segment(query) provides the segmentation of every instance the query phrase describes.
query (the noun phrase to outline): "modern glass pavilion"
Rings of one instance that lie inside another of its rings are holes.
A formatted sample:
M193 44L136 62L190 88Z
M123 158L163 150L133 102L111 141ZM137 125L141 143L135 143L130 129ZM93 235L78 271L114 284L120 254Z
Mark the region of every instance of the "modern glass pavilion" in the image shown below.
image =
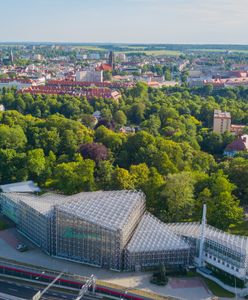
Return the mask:
M168 266L187 266L191 263L190 245L181 237L170 230L168 226L149 213L145 213L142 218L131 240L127 246L125 253L125 269L132 270L140 269L147 266L155 266L162 263Z
M123 267L123 251L145 211L145 199L144 194L140 192L124 191L115 191L113 192L103 192L83 193L72 196L63 204L56 206L55 210L56 228L56 255L60 257L66 258L98 266L116 270L121 270Z
M194 261L196 265L201 265L202 261L218 268L241 279L245 279L248 274L248 238L228 234L208 225L205 226L204 241L201 234L202 228L200 223L186 223L164 224L145 210L145 195L139 191L122 191L104 191L84 193L68 196L53 194L45 194L41 196L36 196L31 194L11 193L0 193L0 205L2 212L16 223L19 231L29 238L45 252L53 256L115 270L134 270L163 263L167 266L189 266ZM203 252L199 251L199 244L203 245ZM197 260L201 252L201 263Z
M62 203L65 198L64 196L55 194L48 194L39 197L34 195L29 194L13 193L8 193L4 194L1 194L1 204L3 213L15 222L19 231L25 235L44 251L49 254L51 254L55 251L53 249L54 225L54 206L59 203Z
M247 276L248 272L248 238L243 236L232 235L217 229L209 225L206 225L205 232L205 238L203 252L204 250L203 256L204 262L214 266L220 269L239 278L243 279ZM186 238L191 245L192 249L194 249L196 262L197 262L199 253L199 247L201 231L201 223L174 223L166 225L175 233Z

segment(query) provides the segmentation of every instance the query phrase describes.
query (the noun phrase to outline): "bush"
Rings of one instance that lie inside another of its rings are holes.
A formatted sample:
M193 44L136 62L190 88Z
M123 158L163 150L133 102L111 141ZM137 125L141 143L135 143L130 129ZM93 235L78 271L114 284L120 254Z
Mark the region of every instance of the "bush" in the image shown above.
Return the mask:
M150 281L152 283L158 285L163 286L167 285L168 281L168 277L166 275L166 270L164 264L161 264L159 267L159 272L157 272L153 273L153 275Z

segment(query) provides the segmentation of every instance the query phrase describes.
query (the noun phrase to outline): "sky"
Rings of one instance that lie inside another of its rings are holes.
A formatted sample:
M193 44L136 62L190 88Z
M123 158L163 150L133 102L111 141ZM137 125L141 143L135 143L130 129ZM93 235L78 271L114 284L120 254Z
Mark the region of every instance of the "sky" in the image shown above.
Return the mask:
M113 43L172 43L185 44L189 43L204 44L248 44L248 0L0 0L1 15L0 20L0 41L12 42L17 41L52 42Z

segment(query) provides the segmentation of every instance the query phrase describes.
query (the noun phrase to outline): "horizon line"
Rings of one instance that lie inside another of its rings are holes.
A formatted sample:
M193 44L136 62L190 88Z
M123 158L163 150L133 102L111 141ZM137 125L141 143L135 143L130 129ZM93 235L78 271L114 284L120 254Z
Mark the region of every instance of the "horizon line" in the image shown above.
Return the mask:
M56 41L0 41L0 44L74 44L97 45L156 45L183 45L187 46L187 45L208 46L248 46L248 44L236 43L185 43L161 43L155 42L157 43L151 42L136 42L138 43L130 42L80 42L76 42Z

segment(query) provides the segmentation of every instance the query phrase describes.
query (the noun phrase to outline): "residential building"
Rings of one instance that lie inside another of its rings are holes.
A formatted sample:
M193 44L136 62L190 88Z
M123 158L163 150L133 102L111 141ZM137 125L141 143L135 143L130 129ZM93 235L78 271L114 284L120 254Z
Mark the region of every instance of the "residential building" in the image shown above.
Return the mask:
M223 112L219 110L214 110L213 126L213 130L214 132L222 134L227 131L228 132L230 132L231 128L231 114L228 112Z
M246 126L244 125L237 125L231 124L231 128L230 130L233 135L238 136L242 134Z
M99 71L91 70L90 71L86 70L84 71L77 71L76 74L76 81L85 82L103 82L103 71Z
M224 155L232 157L239 152L248 151L248 135L241 135L231 143L225 148Z

